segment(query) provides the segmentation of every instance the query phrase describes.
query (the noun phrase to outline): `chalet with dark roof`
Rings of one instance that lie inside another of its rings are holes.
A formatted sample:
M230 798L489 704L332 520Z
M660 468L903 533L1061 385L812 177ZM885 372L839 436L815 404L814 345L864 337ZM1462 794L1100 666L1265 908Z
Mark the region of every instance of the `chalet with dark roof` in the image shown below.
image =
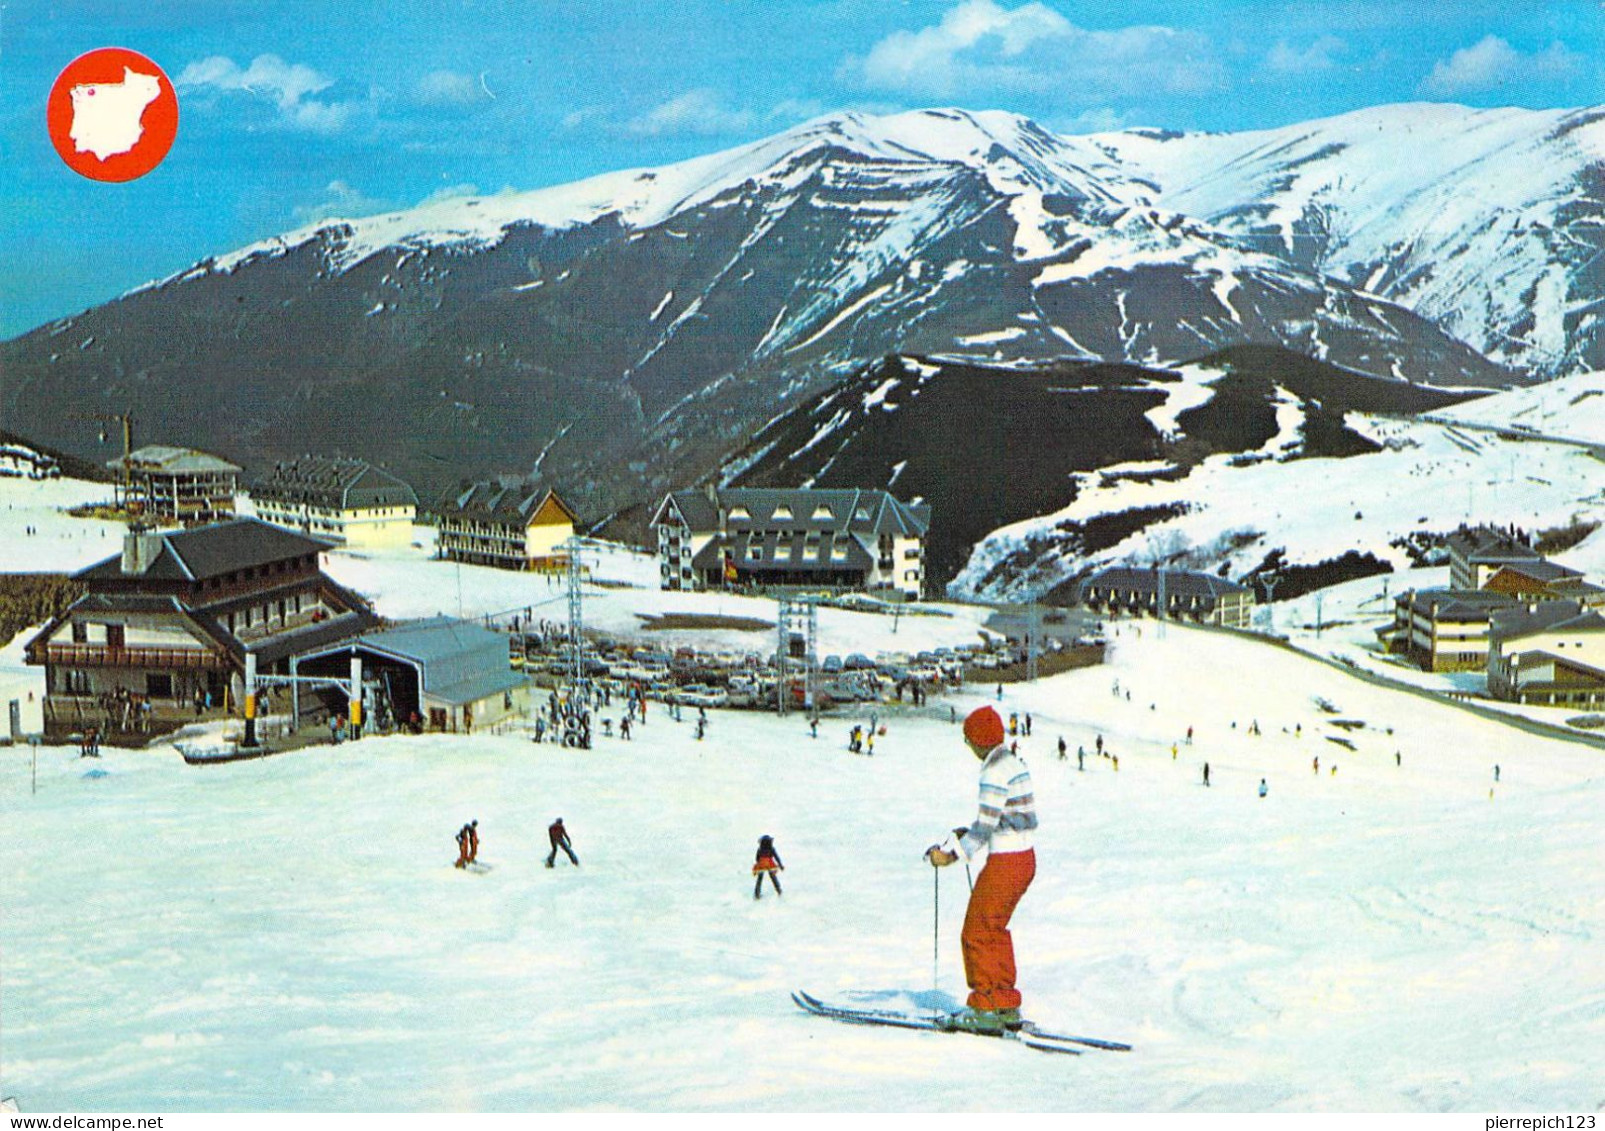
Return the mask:
M419 502L413 488L392 474L360 460L310 457L277 463L271 472L251 488L250 494L258 517L266 522L335 544L361 549L409 545Z
M661 588L696 590L722 587L795 588L872 591L917 601L923 594L925 545L931 519L929 504L902 502L885 491L844 488L706 488L671 492L660 505L651 522L657 532Z
M1249 588L1209 573L1166 569L1118 566L1104 569L1083 580L1079 588L1079 603L1093 610L1112 616L1158 616L1162 612L1166 618L1237 628L1250 627L1255 598Z
M437 507L437 553L443 559L516 570L553 570L567 568L568 554L562 545L574 536L578 519L575 512L553 489L533 487L524 481L489 481L462 485Z
M1488 673L1488 691L1497 698L1523 703L1592 707L1605 706L1605 616L1577 601L1552 600L1517 606L1496 612L1492 621Z
M291 659L369 630L380 622L366 602L321 572L319 556L329 545L250 518L180 531L128 533L122 553L74 574L87 592L26 644L27 661L46 668L47 712L57 725L107 725L110 702L149 704L149 715L170 720L236 705L243 694L246 656L252 654L259 673L287 673Z
M1503 567L1541 562L1544 557L1514 532L1501 530L1486 526L1463 526L1446 539L1451 571L1449 588L1455 590L1480 590L1488 578Z

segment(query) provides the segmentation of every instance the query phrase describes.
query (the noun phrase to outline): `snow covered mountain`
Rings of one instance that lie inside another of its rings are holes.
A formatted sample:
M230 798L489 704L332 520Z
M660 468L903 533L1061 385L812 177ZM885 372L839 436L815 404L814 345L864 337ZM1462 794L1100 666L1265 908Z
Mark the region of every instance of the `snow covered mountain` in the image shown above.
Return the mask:
M1235 214L1211 221L1173 207L1157 156L1166 144L1142 135L1062 138L1017 115L940 110L877 118L842 114L749 145L661 169L627 171L538 192L452 201L387 216L321 224L220 257L3 345L3 418L32 437L82 452L87 439L59 406L136 412L144 435L220 449L249 467L312 450L353 454L388 465L431 494L463 477L537 468L565 485L592 516L640 504L706 474L783 407L893 352L1000 362L1127 361L1166 366L1247 341L1274 344L1369 374L1443 386L1503 387L1522 380L1399 303L1324 275L1273 244L1251 248Z
M1478 110L1454 105L1412 104L1380 107L1273 130L1228 134L1180 134L1134 131L1091 139L1132 176L1148 179L1166 206L1230 234L1237 246L1256 249L1406 306L1498 362L1550 376L1605 367L1600 311L1605 292L1605 110Z

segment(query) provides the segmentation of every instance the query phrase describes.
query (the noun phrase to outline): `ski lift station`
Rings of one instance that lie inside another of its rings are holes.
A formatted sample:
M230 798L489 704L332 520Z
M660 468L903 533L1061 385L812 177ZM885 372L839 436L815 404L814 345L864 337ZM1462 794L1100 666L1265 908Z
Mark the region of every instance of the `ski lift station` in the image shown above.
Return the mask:
M292 674L304 677L325 677L344 686L359 664L365 716L404 725L415 715L428 730L465 733L490 726L529 707L529 688L524 675L509 668L507 636L472 622L444 616L401 623L352 638L326 649L292 660Z

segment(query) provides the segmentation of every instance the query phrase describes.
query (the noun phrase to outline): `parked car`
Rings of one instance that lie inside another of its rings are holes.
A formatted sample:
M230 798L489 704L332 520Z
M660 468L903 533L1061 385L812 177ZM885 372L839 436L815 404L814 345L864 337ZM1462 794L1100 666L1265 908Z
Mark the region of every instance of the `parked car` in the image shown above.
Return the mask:
M821 670L826 673L831 674L836 674L844 671L844 665L842 659L839 655L827 655L824 659L821 665Z
M877 665L865 655L860 653L854 653L847 656L843 663L845 670L851 671L872 670Z

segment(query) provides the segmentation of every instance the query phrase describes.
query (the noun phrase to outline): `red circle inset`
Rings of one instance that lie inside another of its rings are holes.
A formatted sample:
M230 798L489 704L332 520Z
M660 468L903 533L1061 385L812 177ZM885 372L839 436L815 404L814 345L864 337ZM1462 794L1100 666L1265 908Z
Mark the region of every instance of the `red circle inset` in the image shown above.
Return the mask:
M77 57L60 73L51 90L47 107L47 130L62 161L81 176L103 182L127 182L149 173L166 157L177 134L178 104L175 89L164 71L144 55L121 48L101 48Z

